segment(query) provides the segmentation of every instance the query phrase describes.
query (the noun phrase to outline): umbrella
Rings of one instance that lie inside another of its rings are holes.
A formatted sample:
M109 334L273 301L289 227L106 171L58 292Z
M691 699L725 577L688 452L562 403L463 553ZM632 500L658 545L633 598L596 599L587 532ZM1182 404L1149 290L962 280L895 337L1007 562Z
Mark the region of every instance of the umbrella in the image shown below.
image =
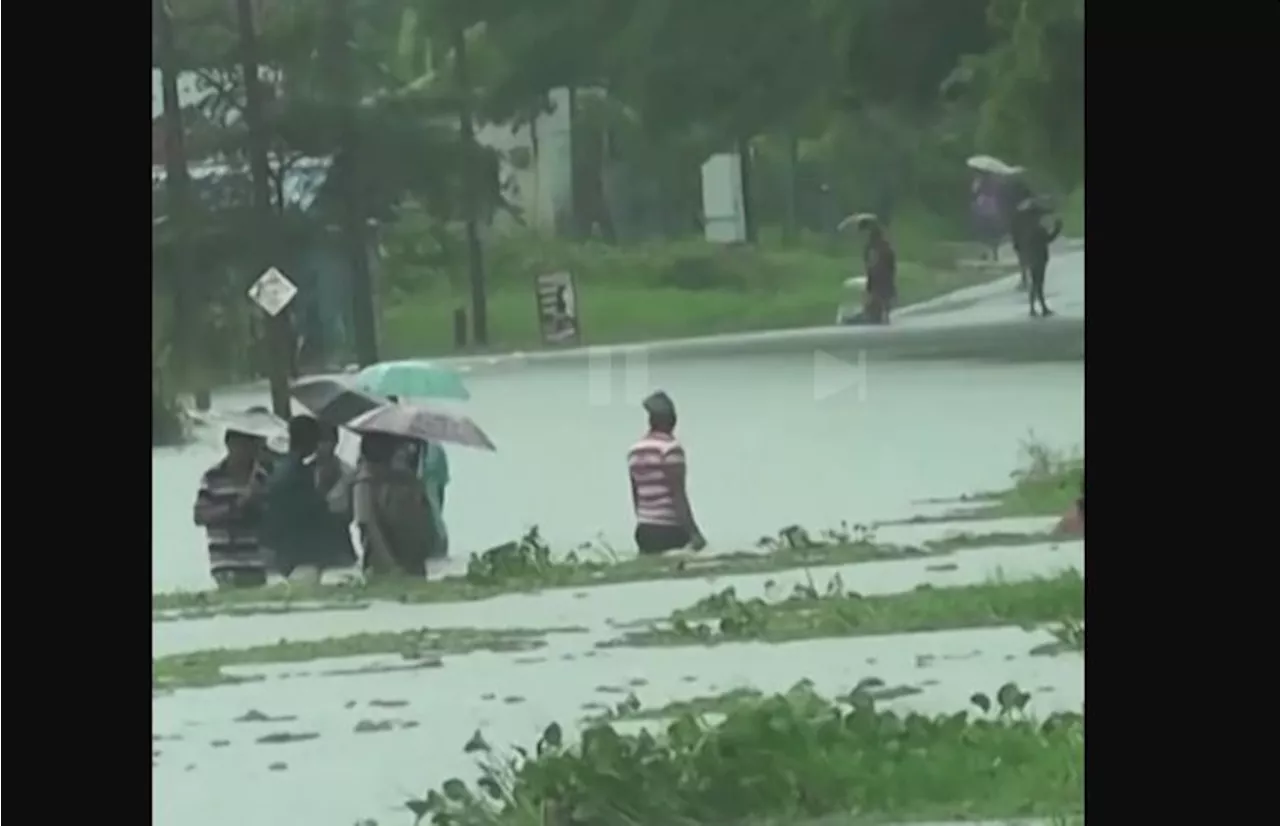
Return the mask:
M872 223L878 222L878 217L871 213L855 213L844 218L838 225L837 230L842 231L851 226L857 225L860 228Z
M295 382L290 389L292 397L319 419L333 425L344 425L359 415L387 404L386 400L372 396L354 387L346 379L329 377L312 377Z
M394 395L405 398L433 398L467 400L470 396L461 376L456 370L421 360L402 360L374 364L360 371L355 378L355 385L360 389L383 396Z
M1012 166L995 157L984 155L977 155L969 158L966 163L970 168L978 171L1001 175L1015 175L1024 171L1023 167Z
M407 438L437 442L449 443L491 451L497 450L489 438L469 417L429 409L418 405L399 403L388 403L364 413L346 423L346 427L359 434L380 433Z

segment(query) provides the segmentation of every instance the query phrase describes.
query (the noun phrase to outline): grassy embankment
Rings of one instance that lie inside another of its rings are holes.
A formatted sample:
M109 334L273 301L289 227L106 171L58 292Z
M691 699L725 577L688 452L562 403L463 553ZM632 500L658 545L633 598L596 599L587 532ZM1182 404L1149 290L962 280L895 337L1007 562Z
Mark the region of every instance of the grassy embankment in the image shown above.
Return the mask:
M586 344L602 344L833 324L837 305L846 298L842 283L849 276L862 274L858 239L852 235L836 239L809 237L789 248L765 238L759 245L725 248L701 241L657 242L621 246L521 236L495 239L487 245L485 261L489 280L490 351L529 350L542 347L534 298L534 278L540 274L567 269L577 278L579 315ZM395 291L384 300L383 348L387 358L453 353L453 309L468 305L468 291L461 271L431 277L398 279L401 283L429 283L420 289ZM905 217L892 230L899 255L899 304L913 304L953 290L986 282L1009 272L1009 266L961 266L959 259L970 256L966 245L944 242L937 228Z

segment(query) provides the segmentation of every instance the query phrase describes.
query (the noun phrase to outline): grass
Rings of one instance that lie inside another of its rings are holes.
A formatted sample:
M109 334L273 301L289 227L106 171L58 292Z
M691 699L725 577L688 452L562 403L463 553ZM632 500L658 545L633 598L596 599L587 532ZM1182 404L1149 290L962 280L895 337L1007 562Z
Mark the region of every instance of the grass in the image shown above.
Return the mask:
M775 826L786 824L856 824L960 819L1075 816L1083 811L1084 719L1080 714L1056 714L1039 723L1025 714L1030 695L1009 682L992 695L973 695L975 710L934 717L881 711L862 685L836 701L822 698L804 681L783 695L746 698L726 709L722 720L713 722L690 711L655 733L622 734L604 722L587 727L577 745L566 745L561 727L553 723L533 747L509 758L499 757L477 732L464 749L480 758L480 776L473 786L452 778L422 799L406 801L414 815L439 826L521 826L580 823Z
M1056 515L1064 514L1082 493L1084 476L1084 453L1055 451L1029 437L1022 445L1022 458L1017 469L1011 473L1011 486L1002 490L966 495L951 501L963 503L960 507L935 515L917 516L901 520L877 521L876 526L911 524L926 524Z
M586 547L555 561L534 530L522 540L473 556L467 575L433 580L410 579L351 585L324 585L308 588L280 585L258 589L200 592L175 592L152 596L153 620L202 619L211 616L363 608L372 600L390 600L406 603L444 603L486 599L506 594L598 585L764 573L804 567L943 556L968 549L1035 544L1053 540L1047 533L963 533L910 547L877 542L867 528L845 526L813 537L798 527L786 528L775 537L763 538L758 545L770 553L742 552L709 557L683 556L620 558L607 548Z
M529 350L543 347L534 297L534 280L538 274L565 269L575 274L580 319L585 344L605 344L833 324L837 306L847 299L842 281L862 271L856 239L811 239L798 246L723 247L702 241L659 242L625 246L518 236L495 241L488 250L490 351ZM456 307L469 305L469 290L455 276L452 283L395 295L384 305L384 338L387 357L443 355L454 352L453 313ZM1005 275L1009 267L959 267L962 246L936 243L908 225L895 230L899 253L899 303L904 306Z
M864 597L846 591L837 576L821 593L815 586L798 586L792 596L772 602L762 598L740 599L732 587L673 614L666 622L630 632L601 645L636 647L705 645L748 640L774 643L805 639L863 636L1012 625L1027 626L1084 617L1084 578L1079 572L1071 570L1054 577L1015 582L996 582L943 588L921 586L911 592Z
M415 629L406 631L367 633L309 641L281 641L274 644L235 649L217 649L164 656L152 660L153 692L181 688L206 687L259 679L228 674L223 669L235 666L306 662L316 660L386 654L400 654L407 660L421 661L437 659L442 655L471 653L477 651L516 651L537 649L545 644L541 637L551 633L573 633L585 629L571 628L489 630L468 628Z

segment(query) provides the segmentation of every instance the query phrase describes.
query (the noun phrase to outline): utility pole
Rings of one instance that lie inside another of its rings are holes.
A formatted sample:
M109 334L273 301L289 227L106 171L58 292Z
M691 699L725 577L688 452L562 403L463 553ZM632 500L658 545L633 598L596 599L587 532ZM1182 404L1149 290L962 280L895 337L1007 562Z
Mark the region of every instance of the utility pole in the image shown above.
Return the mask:
M167 0L153 0L153 20L157 43L157 61L160 74L163 109L162 119L167 210L174 237L176 269L173 287L173 331L180 376L189 378L200 347L200 333L203 329L198 302L193 294L195 283L188 254L188 240L191 227L191 182L187 161L183 120L178 89L178 77L181 67L176 47L171 14ZM197 409L207 409L209 394L202 375L200 385L194 389Z
M737 142L737 152L739 156L740 172L740 181L745 239L746 243L753 244L757 241L757 229L751 195L752 191L752 171L751 144L750 138L742 137Z
M478 204L475 190L477 183L477 163L466 38L465 28L458 26L454 28L455 79L458 92L460 136L464 154L463 203L472 305L473 341L483 347L488 343L487 295L482 250L477 222Z
M278 244L277 220L272 207L272 187L269 160L269 138L265 126L263 93L259 76L259 57L254 15L254 0L236 0L237 18L241 52L241 64L246 94L245 118L248 131L248 147L253 190L253 204L258 234L254 247L260 265L254 277L272 267ZM286 312L265 317L268 357L268 373L273 412L284 419L290 417L289 377L293 338Z
M349 0L329 0L329 61L333 98L340 110L340 130L332 168L339 175L342 237L350 272L352 325L357 362L362 368L376 363L379 359L365 217L359 177L360 135L357 114L359 95L355 83L350 45L352 30L349 14Z

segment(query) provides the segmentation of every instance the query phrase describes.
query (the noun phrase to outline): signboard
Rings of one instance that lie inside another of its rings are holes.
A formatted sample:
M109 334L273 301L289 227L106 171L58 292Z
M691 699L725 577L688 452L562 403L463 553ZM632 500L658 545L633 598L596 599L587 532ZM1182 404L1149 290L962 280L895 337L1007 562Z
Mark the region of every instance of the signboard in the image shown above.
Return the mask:
M566 271L561 271L538 276L535 283L535 292L543 340L545 344L577 344L581 342L581 335L575 284L572 274Z
M713 243L727 244L743 242L746 237L746 228L740 157L735 153L724 153L711 156L702 166L702 184L704 223L706 239Z
M251 286L248 292L249 298L269 315L274 317L286 308L298 293L298 288L282 273L276 267L270 267Z

